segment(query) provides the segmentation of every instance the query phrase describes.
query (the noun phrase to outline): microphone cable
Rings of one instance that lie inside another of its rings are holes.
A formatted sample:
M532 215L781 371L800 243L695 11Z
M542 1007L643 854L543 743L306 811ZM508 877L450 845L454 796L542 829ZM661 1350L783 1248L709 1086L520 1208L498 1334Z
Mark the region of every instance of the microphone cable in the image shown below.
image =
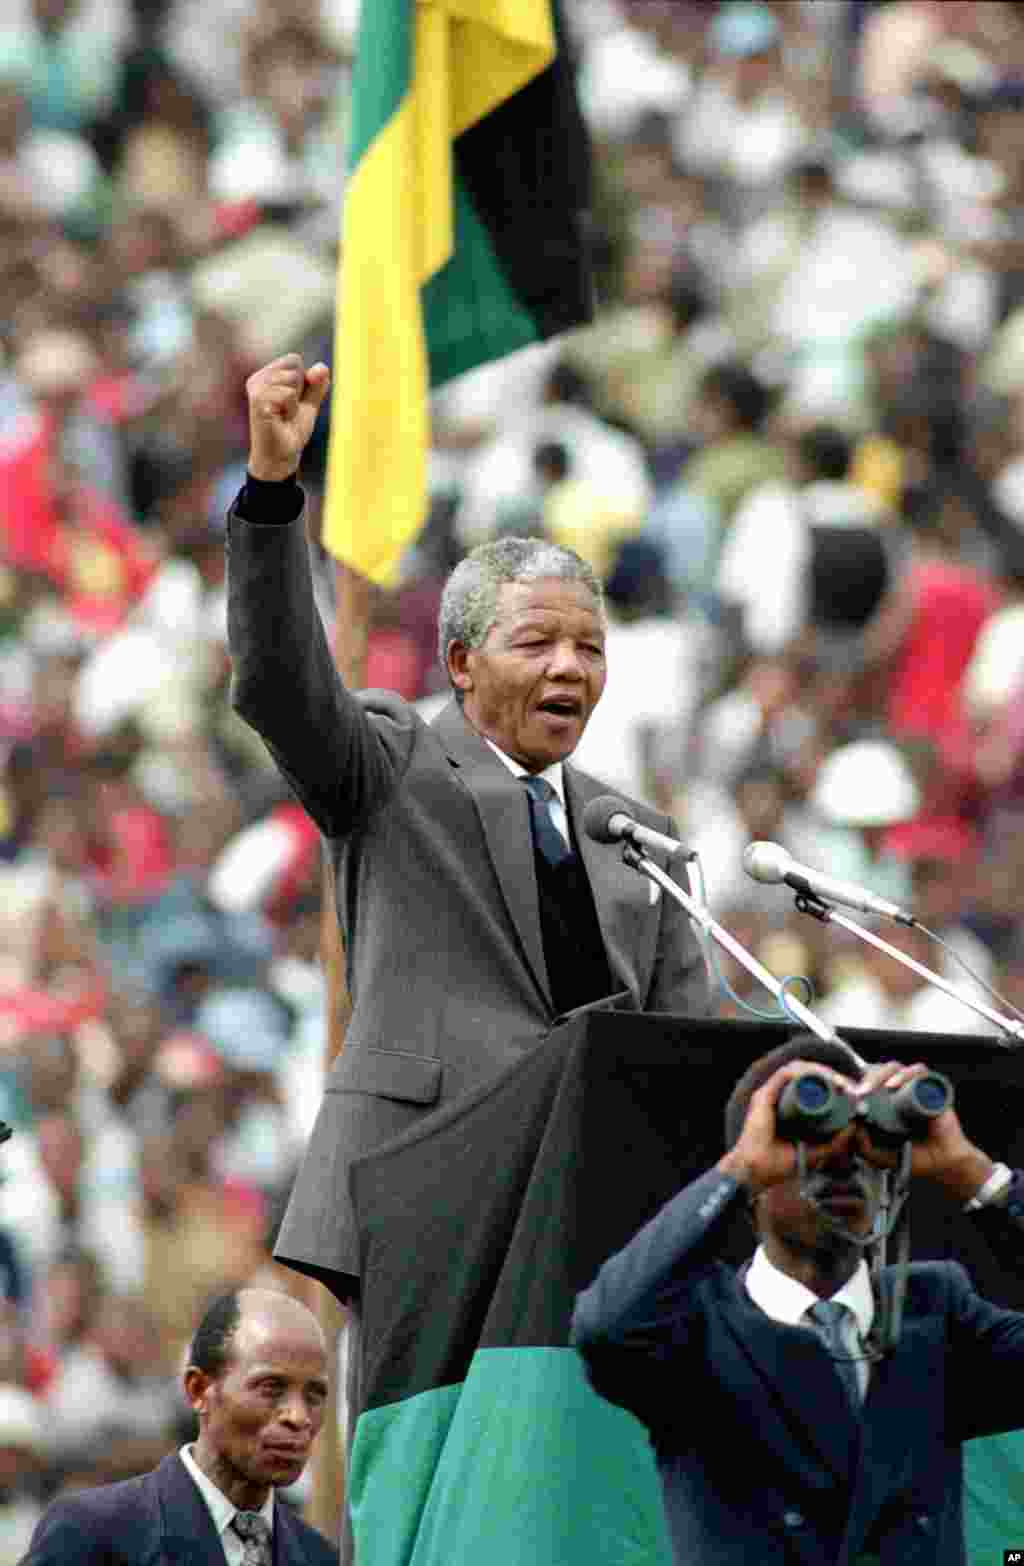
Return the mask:
M805 997L798 997L806 1007L814 1000L814 987L809 977L802 975L792 975L779 980L781 995L773 1010L762 1009L746 1001L733 990L721 969L714 940L699 926L695 925L698 943L707 969L712 989L724 995L740 1010L756 1020L769 1022L790 1021L802 1026L802 1022L786 1005L787 990L799 985L804 987ZM703 908L708 908L706 882L699 854L692 850L687 861L687 876L697 883L697 889L690 888L695 899Z
M917 928L936 944L962 968L972 980L994 1000L1019 1020L1024 1022L1024 1012L1012 1003L991 984L977 973L952 943L917 921Z

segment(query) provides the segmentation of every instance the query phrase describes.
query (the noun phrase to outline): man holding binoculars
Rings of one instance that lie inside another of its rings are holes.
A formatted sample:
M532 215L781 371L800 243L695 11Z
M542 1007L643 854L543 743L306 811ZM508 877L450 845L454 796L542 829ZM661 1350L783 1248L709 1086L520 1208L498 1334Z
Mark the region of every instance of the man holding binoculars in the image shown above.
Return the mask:
M660 1470L670 1533L678 1563L774 1566L963 1566L961 1443L969 1438L1024 1426L1024 1315L1000 1308L976 1294L962 1266L946 1261L869 1269L863 1255L882 1231L893 1170L902 1165L912 1178L930 1181L986 1224L991 1245L1024 1262L1024 1175L993 1163L962 1131L945 1077L894 1061L866 1070L851 1050L803 1034L755 1062L735 1086L726 1109L724 1157L668 1203L601 1271L577 1301L572 1333L597 1392L634 1412L649 1428ZM727 1223L746 1202L759 1242L753 1260L738 1271L717 1259Z

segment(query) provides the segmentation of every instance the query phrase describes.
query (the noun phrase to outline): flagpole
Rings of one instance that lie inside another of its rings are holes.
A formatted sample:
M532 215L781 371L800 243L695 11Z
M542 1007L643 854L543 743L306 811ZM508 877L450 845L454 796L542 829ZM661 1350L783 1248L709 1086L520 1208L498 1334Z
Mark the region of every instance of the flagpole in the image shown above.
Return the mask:
M330 1358L335 1374L329 1378L329 1393L324 1422L312 1464L312 1494L308 1512L309 1521L333 1542L338 1541L343 1507L345 1459L341 1441L338 1348L345 1311L325 1287L316 1284L317 1312L327 1340ZM367 578L340 561L335 560L335 622L334 655L337 668L347 687L354 690L365 686L370 584ZM325 981L327 1029L325 1047L325 1075L343 1047L352 1005L345 982L344 948L335 905L333 867L325 855L321 899L320 956Z

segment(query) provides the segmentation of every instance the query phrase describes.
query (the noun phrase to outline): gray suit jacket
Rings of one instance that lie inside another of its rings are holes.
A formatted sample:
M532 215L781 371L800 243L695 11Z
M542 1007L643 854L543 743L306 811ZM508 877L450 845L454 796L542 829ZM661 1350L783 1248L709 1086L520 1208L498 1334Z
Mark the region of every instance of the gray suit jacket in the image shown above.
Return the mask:
M359 1266L348 1191L349 1162L407 1129L421 1116L476 1087L544 1038L556 1019L543 949L526 792L452 703L428 726L402 698L383 692L349 693L338 676L313 598L304 526L254 524L229 516L229 637L234 666L234 706L263 737L298 798L321 829L332 858L353 1010L343 1051L331 1069L321 1110L278 1239L277 1256L345 1295ZM589 877L618 997L624 1009L685 1012L707 1009L707 989L694 935L682 910L621 861L620 849L587 840L580 825L583 808L605 787L570 765L565 768L567 803ZM661 832L672 832L670 820L637 803L635 815Z

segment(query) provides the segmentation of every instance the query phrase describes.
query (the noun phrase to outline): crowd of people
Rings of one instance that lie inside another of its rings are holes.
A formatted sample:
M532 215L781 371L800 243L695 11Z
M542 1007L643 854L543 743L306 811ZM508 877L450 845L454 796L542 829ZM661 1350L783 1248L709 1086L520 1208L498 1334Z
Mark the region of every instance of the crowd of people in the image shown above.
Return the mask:
M567 1L564 9L593 147L594 324L464 376L434 395L430 517L393 590L374 594L365 681L436 712L449 688L436 648L437 611L446 574L478 542L525 534L575 548L605 583L609 683L574 757L589 773L671 815L699 858L712 910L775 974L808 978L819 1013L835 1024L990 1033L992 1025L894 960L790 909L787 893L744 874L743 849L762 839L913 910L942 941L887 928L886 938L969 990L976 977L1024 1005L1024 931L1016 896L1024 859L1024 293L1020 290L1024 13L1008 0ZM320 1096L327 1036L318 834L228 700L223 518L245 475L247 375L278 353L330 360L355 5L337 0L19 0L0 23L0 1113L15 1135L0 1148L0 1565L17 1559L45 1497L146 1469L190 1427L179 1363L204 1304L220 1290L291 1275L269 1259ZM333 562L316 544L330 422L326 404L303 464L322 616L334 621ZM743 1018L768 999L722 954L718 1013Z

